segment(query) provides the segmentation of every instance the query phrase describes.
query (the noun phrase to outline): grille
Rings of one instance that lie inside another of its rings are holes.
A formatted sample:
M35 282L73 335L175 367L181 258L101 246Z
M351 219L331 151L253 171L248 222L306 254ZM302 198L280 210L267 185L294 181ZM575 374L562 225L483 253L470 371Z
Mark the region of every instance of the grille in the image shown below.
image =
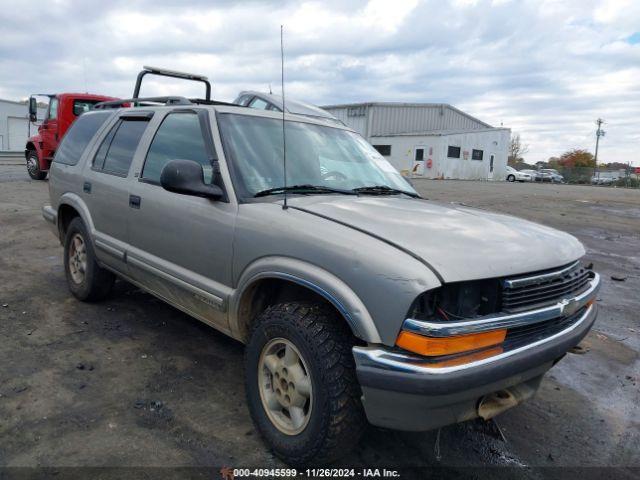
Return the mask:
M515 277L503 281L502 298L502 307L503 311L510 313L526 310L555 303L564 298L571 298L584 291L593 275L591 271L577 262L573 265L555 271L545 272L534 275Z
M519 346L520 344L529 343L548 337L565 329L575 323L584 313L587 307L583 307L572 315L558 318L543 322L526 325L509 329L505 340L513 347Z

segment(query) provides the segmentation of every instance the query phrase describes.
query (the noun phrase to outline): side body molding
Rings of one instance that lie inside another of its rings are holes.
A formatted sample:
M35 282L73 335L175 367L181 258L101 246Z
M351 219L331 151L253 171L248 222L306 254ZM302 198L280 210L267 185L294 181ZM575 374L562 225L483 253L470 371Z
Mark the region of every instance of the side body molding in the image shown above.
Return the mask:
M318 266L288 257L276 256L268 256L259 259L249 265L241 274L234 292L230 299L229 310L229 321L234 337L243 338L242 327L239 323L241 303L243 296L254 283L266 279L280 279L292 282L312 290L334 305L346 320L355 336L370 343L381 343L380 336L368 311L363 303L347 284L331 273Z

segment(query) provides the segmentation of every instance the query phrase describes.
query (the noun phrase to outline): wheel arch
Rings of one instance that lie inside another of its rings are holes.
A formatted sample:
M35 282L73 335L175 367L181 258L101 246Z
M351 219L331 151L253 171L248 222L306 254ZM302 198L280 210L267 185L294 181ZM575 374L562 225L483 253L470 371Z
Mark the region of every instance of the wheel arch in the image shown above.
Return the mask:
M66 231L71 221L77 216L81 218L90 234L92 243L93 241L94 227L87 206L78 195L71 193L66 193L61 196L57 210L58 214L57 219L59 236L61 242L64 242Z
M246 342L252 324L256 317L270 305L293 300L318 300L331 305L342 319L348 324L354 336L364 341L372 343L380 343L381 339L372 319L364 304L348 285L329 272L317 266L289 258L268 257L258 260L245 270L238 283L238 287L230 301L230 326L234 336Z

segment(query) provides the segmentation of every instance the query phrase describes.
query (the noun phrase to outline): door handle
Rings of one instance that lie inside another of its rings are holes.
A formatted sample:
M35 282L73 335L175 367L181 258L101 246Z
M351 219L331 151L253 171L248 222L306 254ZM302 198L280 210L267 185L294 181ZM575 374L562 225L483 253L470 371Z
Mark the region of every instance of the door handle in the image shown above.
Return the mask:
M132 208L139 209L141 204L141 196L131 195L129 197L129 206Z
M84 182L83 187L83 191L86 193L91 193L92 186L90 182Z

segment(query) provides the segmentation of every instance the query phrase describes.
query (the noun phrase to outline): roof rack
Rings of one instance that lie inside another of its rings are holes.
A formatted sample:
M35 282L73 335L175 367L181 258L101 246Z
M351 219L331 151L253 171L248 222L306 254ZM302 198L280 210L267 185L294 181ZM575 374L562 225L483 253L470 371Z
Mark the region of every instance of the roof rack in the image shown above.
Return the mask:
M163 105L167 106L174 105L223 105L239 107L239 105L232 103L220 101L194 98L189 99L181 96L162 96L158 97L136 98L123 99L101 102L94 105L92 109L97 109L120 108L128 106L138 106L143 107Z
M205 83L205 101L211 101L211 84L206 76L195 74L171 70L148 66L143 66L143 70L140 71L137 77L135 88L134 87L133 99L138 99L143 77L148 74L171 77L200 82Z
M101 102L94 105L92 109L122 108L126 104L132 103L137 106L153 106L158 104L171 105L192 105L193 103L187 98L179 96L161 96L159 97L154 97L140 98L136 97L128 99L123 99Z

